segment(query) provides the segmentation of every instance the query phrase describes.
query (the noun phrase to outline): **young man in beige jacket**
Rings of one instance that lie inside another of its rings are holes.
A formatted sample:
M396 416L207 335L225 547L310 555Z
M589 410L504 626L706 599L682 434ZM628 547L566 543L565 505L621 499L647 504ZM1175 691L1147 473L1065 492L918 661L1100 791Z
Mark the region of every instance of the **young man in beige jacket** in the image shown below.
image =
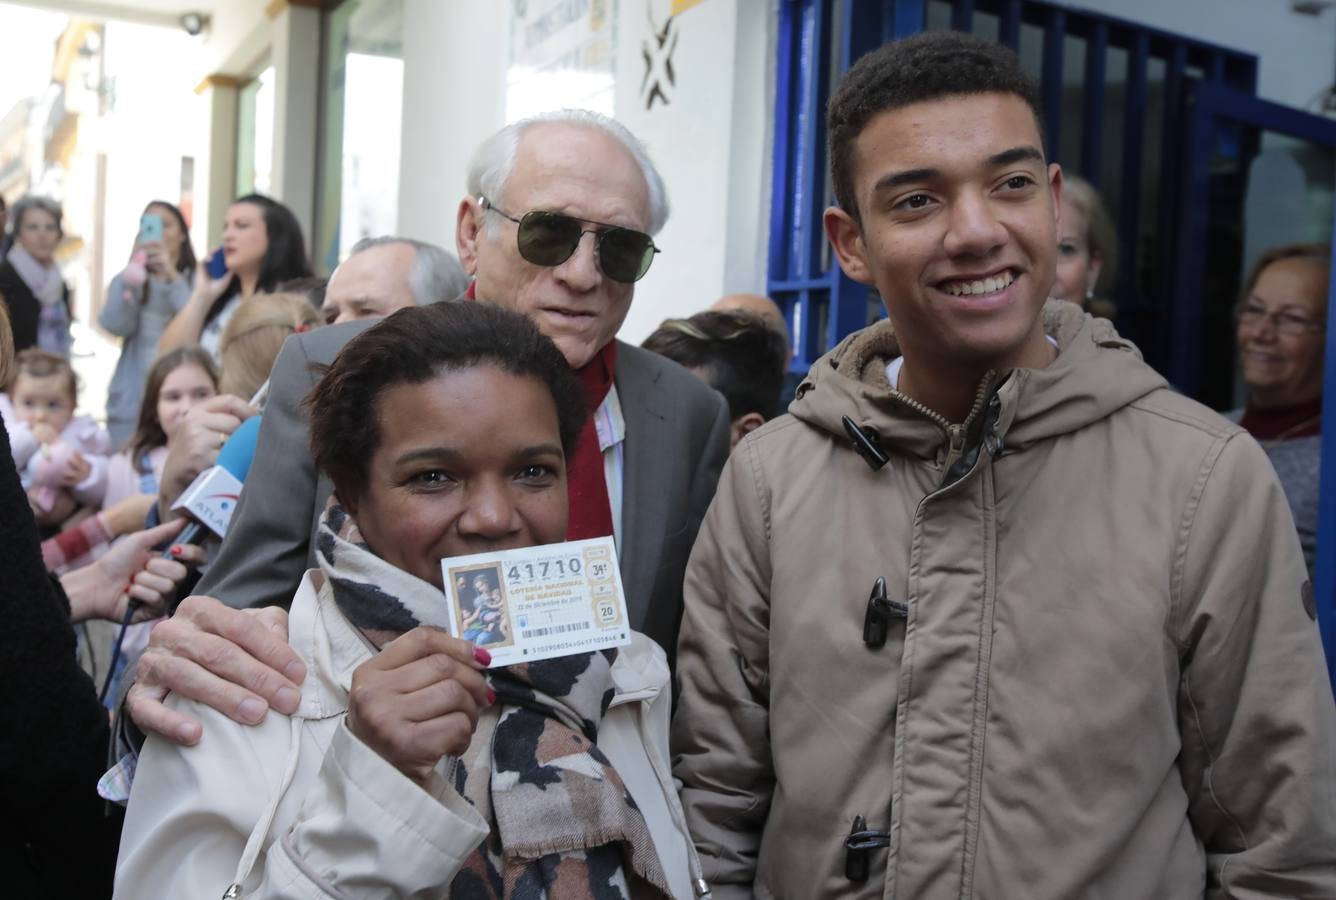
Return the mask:
M673 752L687 817L716 898L1064 898L1336 897L1336 718L1304 564L1284 496L1262 451L1243 431L1170 389L1109 324L1047 298L1054 280L1061 169L1045 160L1034 86L1009 50L960 35L933 33L879 49L848 71L829 105L830 154L838 206L825 212L826 232L845 272L883 296L890 319L854 334L814 366L787 415L744 438L727 466L687 568Z

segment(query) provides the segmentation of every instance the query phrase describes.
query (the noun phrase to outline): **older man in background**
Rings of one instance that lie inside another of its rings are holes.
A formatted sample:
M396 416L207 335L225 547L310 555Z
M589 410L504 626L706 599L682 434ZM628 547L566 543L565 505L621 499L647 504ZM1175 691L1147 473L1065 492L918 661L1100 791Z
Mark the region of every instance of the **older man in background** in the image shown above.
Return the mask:
M677 364L614 339L632 303L634 286L659 252L652 238L669 214L663 184L641 144L620 125L595 113L567 110L511 124L484 142L475 155L457 215L457 246L463 267L475 278L468 296L525 313L553 340L582 380L591 414L568 468L571 539L615 535L632 625L673 653L681 611L681 590L686 560L728 451L730 417L723 399ZM280 355L253 466L226 541L199 590L210 597L189 598L173 619L156 628L129 705L138 725L178 742L193 743L200 738L200 724L161 705L168 689L202 701L244 723L259 723L270 705L286 714L296 710L304 671L285 639L285 616L272 609L253 617L236 610L287 605L304 569L313 564L310 538L332 487L305 452L307 422L299 404L314 383L310 363L328 362L366 324L348 322L293 337Z
M396 236L366 237L354 245L348 258L336 268L329 281L321 311L326 323L333 324L364 319L377 319L403 308L462 297L470 279L455 256L443 248L429 243Z

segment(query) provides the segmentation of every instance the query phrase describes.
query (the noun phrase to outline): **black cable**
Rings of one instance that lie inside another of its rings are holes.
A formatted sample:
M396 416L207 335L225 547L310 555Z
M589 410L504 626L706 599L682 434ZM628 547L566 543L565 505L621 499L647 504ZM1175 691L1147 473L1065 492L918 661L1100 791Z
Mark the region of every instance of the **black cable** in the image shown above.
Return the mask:
M128 604L126 612L121 621L111 658L110 665L99 694L99 703L104 706L109 689L116 677L117 669L122 653L123 644L127 630L140 604L137 600L131 599Z

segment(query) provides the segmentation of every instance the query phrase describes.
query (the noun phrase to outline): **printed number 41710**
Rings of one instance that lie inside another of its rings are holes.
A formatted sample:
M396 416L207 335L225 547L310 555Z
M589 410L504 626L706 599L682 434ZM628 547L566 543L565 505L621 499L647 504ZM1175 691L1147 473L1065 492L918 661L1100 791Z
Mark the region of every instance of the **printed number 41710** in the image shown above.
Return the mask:
M569 559L559 559L511 566L507 573L507 580L512 582L524 580L531 581L538 579L544 579L552 575L560 576L581 574L582 566L580 559L574 557Z

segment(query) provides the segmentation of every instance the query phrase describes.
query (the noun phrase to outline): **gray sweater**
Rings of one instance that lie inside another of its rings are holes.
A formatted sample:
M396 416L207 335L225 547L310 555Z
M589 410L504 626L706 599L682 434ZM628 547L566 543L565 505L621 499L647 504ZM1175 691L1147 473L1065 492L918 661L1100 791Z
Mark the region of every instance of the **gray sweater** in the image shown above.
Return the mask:
M191 277L180 275L170 283L154 278L148 281L148 297L140 303L141 292L135 290L130 301L124 297L122 276L118 274L108 286L105 302L98 321L103 329L124 339L123 348L110 384L107 401L107 426L114 448L122 447L134 433L147 373L157 355L157 343L168 322L188 301L192 288Z
M1294 518L1310 579L1314 578L1318 519L1318 502L1321 436L1311 436L1281 440L1259 441L1271 462L1285 493ZM1232 421L1239 422L1244 412L1241 408L1224 414Z

